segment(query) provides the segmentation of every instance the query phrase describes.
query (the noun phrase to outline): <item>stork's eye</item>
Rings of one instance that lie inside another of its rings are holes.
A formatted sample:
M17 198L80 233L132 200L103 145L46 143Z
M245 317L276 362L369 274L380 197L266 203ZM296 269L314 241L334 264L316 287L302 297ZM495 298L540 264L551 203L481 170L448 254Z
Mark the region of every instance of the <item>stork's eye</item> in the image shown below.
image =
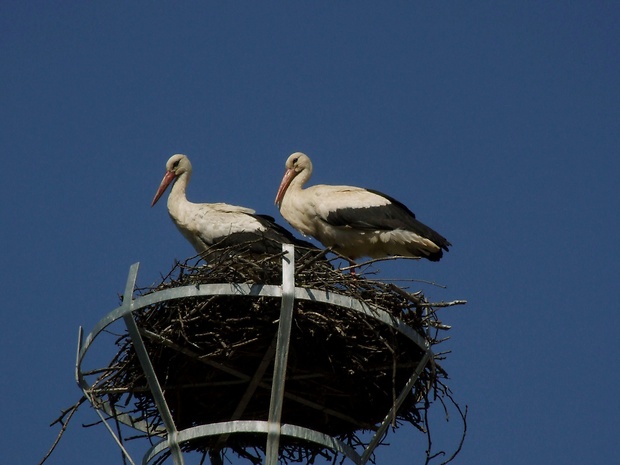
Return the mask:
M296 165L298 162L299 158L294 158L293 160L293 164Z
M178 167L180 160L176 160L173 164L173 168L177 169L176 168Z

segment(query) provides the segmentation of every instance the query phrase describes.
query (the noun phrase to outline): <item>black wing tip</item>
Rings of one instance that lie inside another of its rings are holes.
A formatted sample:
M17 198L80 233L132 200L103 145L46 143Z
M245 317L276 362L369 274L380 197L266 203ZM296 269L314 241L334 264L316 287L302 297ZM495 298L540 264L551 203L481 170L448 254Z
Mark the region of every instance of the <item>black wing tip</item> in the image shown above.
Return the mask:
M435 262L439 262L443 256L443 250L440 249L438 252L432 253L428 255L427 255L423 257L427 259L430 261Z
M443 256L444 252L449 252L449 248L453 245L443 237L441 241L434 241L439 248L439 250L428 254L423 257L431 261L436 262L440 261Z

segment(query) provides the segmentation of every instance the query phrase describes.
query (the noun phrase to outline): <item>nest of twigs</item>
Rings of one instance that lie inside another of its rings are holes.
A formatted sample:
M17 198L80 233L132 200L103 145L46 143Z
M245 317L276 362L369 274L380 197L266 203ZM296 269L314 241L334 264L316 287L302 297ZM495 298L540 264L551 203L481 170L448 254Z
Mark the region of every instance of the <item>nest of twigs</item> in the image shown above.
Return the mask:
M164 301L133 313L178 430L198 425L237 420L268 420L273 359L281 303L279 298L217 295ZM354 447L363 444L360 434L373 429L384 419L424 354L418 345L391 327L365 315L333 305L296 299L290 346L281 423L294 424L328 434ZM297 286L346 295L386 312L412 328L432 346L443 340L442 332L448 328L438 321L434 308L421 293L411 293L392 284L384 283L363 272L356 275L337 269L332 261L312 250L297 249L295 280ZM175 265L159 285L135 290L139 296L179 286L196 286L207 283L245 283L280 284L282 279L282 254L267 256L248 255L246 248L231 247ZM163 425L129 335L125 333L117 338L118 353L92 386L90 395L148 423L148 430L142 436L162 436ZM425 413L430 393L445 392L445 373L434 356L426 366L393 419L394 427L406 422L425 432ZM234 435L196 440L182 445L183 450L192 450L215 456L214 452L230 450L253 463L260 463L265 443L263 435ZM283 462L311 462L318 454L336 460L332 452L282 437L280 457ZM164 453L157 461L162 462L167 458Z

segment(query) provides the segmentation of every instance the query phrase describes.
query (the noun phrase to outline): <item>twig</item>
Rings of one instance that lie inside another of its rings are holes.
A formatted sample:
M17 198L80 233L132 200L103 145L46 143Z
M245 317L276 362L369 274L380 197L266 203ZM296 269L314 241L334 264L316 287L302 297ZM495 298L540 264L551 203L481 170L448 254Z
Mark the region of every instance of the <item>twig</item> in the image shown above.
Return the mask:
M54 442L46 454L38 464L41 465L46 461L53 452L58 444L60 440L67 428L71 419L81 404L86 401L86 397L84 395L77 403L68 409L62 412L60 416L55 421L50 424L50 427L57 423L61 423L62 425L61 429L58 434ZM66 420L62 421L65 417L66 415Z
M440 302L422 303L418 304L419 306L424 307L432 307L437 308L454 306L459 305L463 305L467 304L467 300L452 300L454 301L446 302L442 301Z

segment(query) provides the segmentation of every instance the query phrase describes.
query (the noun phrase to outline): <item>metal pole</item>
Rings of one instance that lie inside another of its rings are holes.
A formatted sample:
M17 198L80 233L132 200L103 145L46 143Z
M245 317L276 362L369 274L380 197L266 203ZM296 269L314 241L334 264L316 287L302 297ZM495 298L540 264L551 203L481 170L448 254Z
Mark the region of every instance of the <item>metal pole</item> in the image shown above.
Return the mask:
M123 317L134 346L135 350L145 374L150 389L154 400L166 429L168 445L175 465L184 465L184 460L177 439L178 432L149 356L136 323L131 312L127 312ZM138 271L139 263L136 263L131 266L123 298L123 305L131 309L133 302L133 292Z
M281 416L284 393L285 381L294 303L295 288L294 265L294 246L290 244L283 244L284 254L283 258L281 310L280 315L272 385L269 415L268 420L268 429L265 460L265 465L277 465L278 461L279 443L281 431Z

